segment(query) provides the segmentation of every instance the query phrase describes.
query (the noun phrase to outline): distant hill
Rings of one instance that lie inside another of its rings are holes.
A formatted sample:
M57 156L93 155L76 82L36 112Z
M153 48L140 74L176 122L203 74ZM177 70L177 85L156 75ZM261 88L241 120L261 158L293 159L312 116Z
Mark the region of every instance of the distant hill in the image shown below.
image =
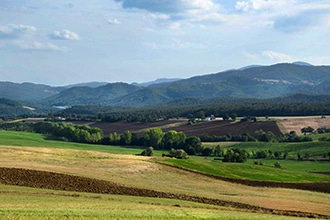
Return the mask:
M23 101L37 101L54 95L64 90L66 89L63 87L52 87L47 85L28 83L22 83L4 82L0 82L0 98L4 98L12 100Z
M31 108L24 106L20 103L19 102L6 99L0 98L0 116L13 116L25 114L29 114L33 113L34 108Z
M297 62L293 62L293 64L297 65L306 66L314 66L311 64L306 62L298 61Z
M142 83L133 83L133 85L137 85L146 86L156 85L166 83L170 83L181 80L180 78L161 78L153 81Z
M248 99L273 99L281 97L286 97L298 94L312 96L330 95L330 66L315 66L302 62L296 62L291 64L287 63L278 64L267 66L248 66L240 69L224 71L218 73L196 76L186 79L161 79L141 85L122 83L111 83L104 85L94 82L69 86L69 88L63 87L53 87L45 85L38 85L29 83L17 84L6 82L0 83L0 97L15 100L27 100L36 102L46 106L60 105L61 106L84 105L99 105L122 106L136 107L140 106L155 105L182 100L194 99L199 101L216 99L223 100L237 99L241 100Z
M125 83L111 83L106 85L94 88L88 87L87 86L81 87L73 87L63 91L55 95L42 100L41 102L48 105L63 106L81 105L90 104L109 105L113 104L113 100L135 92L140 89L140 87L132 85Z
M106 85L107 84L109 83L105 82L84 82L86 83L81 83L73 84L65 86L64 86L65 88L80 87L86 87L95 88Z

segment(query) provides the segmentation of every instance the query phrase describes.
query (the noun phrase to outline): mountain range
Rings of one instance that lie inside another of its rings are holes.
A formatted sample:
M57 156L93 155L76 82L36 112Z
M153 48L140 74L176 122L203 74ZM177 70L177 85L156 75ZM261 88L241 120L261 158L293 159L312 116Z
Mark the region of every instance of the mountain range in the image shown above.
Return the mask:
M186 79L162 79L147 83L141 84L129 84L120 82L116 83L93 82L59 87L29 83L24 83L0 82L0 98L18 101L23 101L44 106L96 105L127 106L135 107L159 104L179 100L192 98L199 99L225 98L254 99L270 99L298 94L313 95L330 95L330 66L315 66L302 62L297 62L293 63L283 63L266 66L259 66L255 65L237 69L211 74L196 76Z

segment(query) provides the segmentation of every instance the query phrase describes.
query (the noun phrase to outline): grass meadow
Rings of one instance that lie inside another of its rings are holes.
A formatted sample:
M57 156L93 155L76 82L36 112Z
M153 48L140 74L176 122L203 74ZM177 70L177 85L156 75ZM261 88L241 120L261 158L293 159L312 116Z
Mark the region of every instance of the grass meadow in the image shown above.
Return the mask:
M186 160L178 160L168 159L164 161L165 163L180 167L184 167L189 169L211 174L221 176L239 179L257 180L264 181L293 182L330 182L330 175L317 174L314 172L329 172L330 168L330 162L303 161L281 160L279 161L282 167L281 169L273 167L276 160L267 159L263 160L249 160L245 163L225 163L211 158L196 157ZM254 161L258 162L262 161L264 165L255 165Z
M141 149L127 148L116 146L91 145L50 140L39 134L20 132L0 131L0 165L6 167L17 167L55 172L111 181L128 186L151 189L159 191L218 199L274 209L287 210L316 213L330 216L330 195L322 193L292 189L253 187L217 180L197 174L166 166L154 162L168 163L208 173L235 178L281 181L296 181L300 182L309 181L330 181L329 176L309 173L312 172L324 172L330 170L328 162L286 161L280 161L283 169L273 169L274 160L265 160L265 166L254 166L252 159L243 164L231 164L213 160L213 158L191 157L187 160L165 159L157 156L152 158L134 156L142 151ZM249 212L251 211L178 200L86 193L58 191L5 185L0 185L0 219L305 219L301 218ZM163 152L157 151L156 156Z
M59 191L12 186L0 185L0 219L32 219L36 220L53 219L145 219L225 219L239 220L244 219L262 219L266 220L271 219L278 220L293 219L306 219L304 218L299 218L258 213L254 213L235 209L197 203L170 199L150 198L127 196L110 195Z

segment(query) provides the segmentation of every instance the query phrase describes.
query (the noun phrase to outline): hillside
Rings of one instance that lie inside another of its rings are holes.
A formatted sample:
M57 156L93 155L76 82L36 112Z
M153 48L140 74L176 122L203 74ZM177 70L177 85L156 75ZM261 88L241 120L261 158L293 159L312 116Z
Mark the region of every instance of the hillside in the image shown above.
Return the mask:
M31 114L34 110L34 109L30 107L24 106L20 103L19 102L6 99L0 98L0 116L12 116L26 114Z
M213 74L198 76L187 79L171 82L151 85L147 87L138 87L131 93L125 91L123 96L118 96L113 99L104 99L104 97L94 96L93 103L86 99L83 104L88 104L95 103L95 100L108 105L125 106L137 106L156 105L162 103L180 99L190 98L207 99L223 97L228 97L245 99L250 98L266 99L287 96L295 94L319 95L330 94L330 67L326 66L311 66L291 64L278 64L270 66L260 66L237 70L231 70ZM87 98L90 94L90 91L87 90L79 95ZM109 89L108 93L113 93Z
M66 89L62 87L53 87L46 85L37 84L29 83L22 83L4 82L0 82L0 98L4 98L13 100L22 101L37 101L54 95L64 90Z
M272 219L277 215L291 215L303 217L328 218L329 214L329 177L325 175L309 173L315 169L319 171L327 169L327 164L323 162L297 161L281 161L285 169L276 169L271 166L255 166L252 161L240 164L221 163L210 158L198 157L193 157L186 160L179 160L161 157L161 151L157 152L155 157L144 157L132 155L142 150L125 148L117 146L88 145L75 143L47 140L41 135L29 133L1 131L0 153L5 156L0 158L2 166L0 170L0 181L3 190L1 208L5 210L15 204L20 207L14 210L27 209L34 201L33 197L38 197L38 205L32 208L43 209L49 214L49 206L43 206L44 202L49 205L49 200L59 193L62 198L72 198L71 202L60 203L56 199L54 209L64 204L66 212L75 208L69 205L75 203L79 207L88 207L84 199L89 196L98 208L101 200L106 202L105 209L117 209L118 207L110 204L115 201L125 204L125 211L129 208L127 203L118 197L114 199L105 199L109 194L130 195L135 195L134 199L142 202L141 206L147 206L148 197L155 197L150 211L158 207L164 198L181 200L170 205L166 214L179 211L186 206L184 201L192 201L200 203L216 205L223 213L228 206L232 212L238 209L245 212L264 213L272 214L263 219ZM243 174L248 172L251 177L247 179L237 175L233 178L227 178L219 172L234 171ZM39 193L35 188L52 189L58 190L47 194L48 200L40 200ZM22 201L16 198L21 198L22 190L17 186L28 186L32 197ZM8 186L2 184L15 185L15 199L9 202ZM287 177L291 179L284 181L266 181L273 176ZM178 164L196 164L199 168L192 168L188 169ZM296 181L307 177L314 178L314 181ZM206 209L203 216L217 207L213 206ZM261 177L264 181L256 181L252 178ZM198 170L205 167L210 170L207 172ZM217 173L211 174L211 168L216 169ZM92 192L97 194L84 194L80 192ZM141 210L135 204L134 210ZM59 190L66 190L69 195ZM250 219L261 219L256 216ZM176 163L180 167L171 165ZM219 218L218 214L213 219ZM245 219L243 215L240 219Z
M94 88L83 86L73 87L63 91L60 93L42 100L42 103L49 105L56 105L60 106L73 105L96 104L103 105L110 105L116 99L125 96L125 95L134 93L141 88L140 87L123 83L114 83L110 84L106 84L106 85Z
M303 65L299 63L291 64L283 63L269 66L252 66L235 70L230 70L212 74L202 75L180 80L160 80L159 83L152 83L148 86L142 86L133 84L121 83L92 83L78 84L65 87L53 87L45 85L38 85L30 83L24 83L20 84L7 82L0 82L0 97L13 100L34 101L48 106L61 105L65 106L80 105L99 105L126 106L137 107L151 105L157 105L161 103L194 98L195 99L203 100L216 98L247 99L265 99L289 96L296 94L313 95L317 96L324 95L330 95L330 66L321 66Z

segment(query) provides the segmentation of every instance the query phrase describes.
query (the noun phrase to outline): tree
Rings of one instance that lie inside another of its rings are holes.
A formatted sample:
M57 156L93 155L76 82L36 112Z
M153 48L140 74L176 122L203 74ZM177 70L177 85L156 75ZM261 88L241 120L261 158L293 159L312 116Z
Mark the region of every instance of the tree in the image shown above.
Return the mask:
M186 135L182 132L178 132L174 130L169 130L171 131L166 132L163 138L163 144L165 148L166 149L176 148L175 149L182 147L185 142L186 138Z
M126 145L130 145L132 142L132 133L129 131L125 131L121 136L121 142Z
M215 156L221 156L221 149L220 145L218 145L214 148L214 152Z
M120 138L121 138L119 134L116 133L118 132L113 132L115 133L110 133L109 136L109 140L110 144L119 144L120 140Z
M282 153L277 151L275 151L274 154L275 159L280 159L282 155Z
M226 114L222 117L224 121L229 120L229 118L230 118L228 114Z
M144 132L144 141L146 146L152 146L156 149L161 149L163 137L164 137L164 132L159 128L151 128L153 129L149 129Z
M230 118L234 121L236 121L237 115L236 113L232 113L230 116Z
M306 135L306 133L313 133L314 132L314 128L313 128L310 126L306 127L305 127L301 129L301 132L305 134L303 135Z
M193 155L200 154L203 148L202 145L200 138L196 136L189 136L186 140L184 147L184 151L185 150L187 151L189 155Z
M213 152L213 148L210 148L207 147L203 148L202 152L202 156L209 156L213 155L214 151Z
M246 162L247 158L247 154L245 150L239 149L230 149L232 150L228 150L227 152L224 156L223 162L236 162L241 163Z

